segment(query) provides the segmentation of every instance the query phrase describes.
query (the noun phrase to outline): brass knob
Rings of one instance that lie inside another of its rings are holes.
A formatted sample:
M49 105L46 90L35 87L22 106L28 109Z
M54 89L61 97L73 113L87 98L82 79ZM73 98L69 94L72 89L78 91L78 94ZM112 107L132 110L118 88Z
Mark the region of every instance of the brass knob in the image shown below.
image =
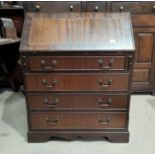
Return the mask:
M95 10L96 12L100 9L99 8L98 6L95 6Z
M100 98L99 97L98 102L101 107L107 107L112 103L112 99L110 98L107 100L103 100Z
M46 97L44 100L44 103L48 104L49 102L49 101Z
M48 98L44 98L44 103L49 107L54 108L59 101L58 97L57 99L56 97L55 100L53 102L49 101L49 99Z
M57 64L57 60L53 59L55 60L52 60L52 64L54 65Z
M49 123L53 124L54 125L58 122L59 118L59 116L52 116L50 117L46 117L46 122Z
M124 7L122 6L120 6L120 11L123 11L124 9Z
M104 117L106 116L98 116L97 121L98 119L99 123L103 124L101 125L106 125L107 124L111 121L111 117L109 116Z
M99 59L98 62L100 66L102 66L104 61L102 60L104 59Z
M74 7L72 6L74 5L70 5L69 7L70 11L72 11Z
M44 65L46 63L45 60L41 60L41 65Z
M153 8L154 11L155 9L155 5L154 4L152 8Z
M42 83L45 84L47 83L47 80L46 79L42 79Z
M107 82L105 82L101 79L98 80L99 85L103 88L107 88L108 87L112 84L113 80L112 79L108 79Z
M40 6L38 5L35 6L35 7L38 12L40 10Z
M43 84L45 88L51 88L55 87L55 86L58 81L56 79L52 80L51 84L48 84L47 80L46 79L42 79L42 84Z
M52 85L55 85L57 82L57 80L55 79L53 80L52 81Z

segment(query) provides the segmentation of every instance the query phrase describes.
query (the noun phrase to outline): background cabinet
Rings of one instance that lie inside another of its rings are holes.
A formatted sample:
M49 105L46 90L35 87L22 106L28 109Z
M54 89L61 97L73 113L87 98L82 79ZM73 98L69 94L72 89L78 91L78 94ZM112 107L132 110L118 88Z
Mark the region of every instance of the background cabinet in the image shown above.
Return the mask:
M135 59L133 75L132 84L132 91L135 92L151 92L154 94L155 89L154 84L154 70L155 68L153 64L154 64L154 58L153 60L154 54L154 44L155 20L155 2L111 2L111 4L109 8L109 11L116 12L124 12L129 11L131 14L132 18L131 18L133 26L135 41L136 46Z
M106 2L104 1L105 2L100 2L94 1L96 2L86 2L86 4L85 11L90 12L94 12L92 11L99 12L106 12Z
M54 1L52 2L23 2L23 4L25 11L32 12L49 12L47 13L54 12L77 12L81 11L81 2L57 2L59 1L55 2Z
M155 60L154 47L155 17L155 2L151 1L151 2L144 1L140 2L121 2L117 1L113 2L107 1L88 1L78 2L74 1L76 2L23 2L24 7L25 11L29 11L52 12L68 12L72 11L77 12L81 11L84 12L130 12L131 14L135 40L136 46L136 51L133 76L132 83L132 91L135 92L150 92L154 94L155 94L155 85L154 81L155 69Z
M147 91L151 90L152 85L151 81L155 80L151 77L151 72L153 69L152 62L152 58L154 46L154 32L149 32L145 31L141 32L142 31L138 32L140 29L136 28L138 29L135 29L135 37L136 51L134 68L132 84L133 86L133 90L139 90L143 91L143 90Z

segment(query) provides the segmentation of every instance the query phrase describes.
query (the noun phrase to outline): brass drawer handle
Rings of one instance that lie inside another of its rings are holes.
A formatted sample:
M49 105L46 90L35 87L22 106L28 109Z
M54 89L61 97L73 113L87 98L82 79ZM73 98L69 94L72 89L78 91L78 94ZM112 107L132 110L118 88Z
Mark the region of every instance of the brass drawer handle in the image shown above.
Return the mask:
M57 60L54 59L53 61L52 59L51 66L46 66L46 62L43 58L41 61L41 67L46 70L52 70L55 66L57 64Z
M154 11L155 9L155 5L154 4L152 8L153 8Z
M48 83L46 79L42 79L42 84L47 88L53 88L56 84L58 81L56 79L52 80L51 85L46 84Z
M59 119L59 117L58 116L48 117L47 115L46 120L46 122L54 125L57 124L57 123Z
M99 123L103 124L101 125L106 125L107 124L111 121L111 117L109 116L108 115L105 119L105 116L98 116L97 121L98 119Z
M114 60L112 59L110 59L109 64L108 66L104 66L104 60L103 59L99 59L98 61L99 65L102 69L110 69L112 66L114 62Z
M106 84L102 79L99 79L98 81L99 85L103 88L107 88L108 87L112 84L113 80L111 79L107 80Z
M102 107L106 107L110 106L110 105L112 102L112 98L110 98L106 101L101 99L100 97L98 100L99 105Z
M74 8L73 5L70 5L69 7L70 11L73 11Z
M48 107L53 108L54 108L59 101L57 97L54 102L49 102L49 99L48 98L44 98L44 102Z
M124 9L124 7L122 6L120 6L120 11L123 11Z
M40 10L40 5L36 5L35 7L37 12L38 11Z
M94 10L96 13L99 9L99 7L97 6L95 6Z

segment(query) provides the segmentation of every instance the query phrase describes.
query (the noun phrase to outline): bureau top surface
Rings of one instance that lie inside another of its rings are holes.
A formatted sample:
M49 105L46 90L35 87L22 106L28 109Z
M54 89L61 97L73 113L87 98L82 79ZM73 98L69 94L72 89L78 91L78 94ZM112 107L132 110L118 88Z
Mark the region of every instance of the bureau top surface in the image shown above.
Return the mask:
M57 14L35 13L27 13L25 18L22 36L20 47L20 52L30 52L35 51L42 52L49 51L47 52L74 51L130 51L134 51L135 47L134 42L131 22L129 13L61 13Z

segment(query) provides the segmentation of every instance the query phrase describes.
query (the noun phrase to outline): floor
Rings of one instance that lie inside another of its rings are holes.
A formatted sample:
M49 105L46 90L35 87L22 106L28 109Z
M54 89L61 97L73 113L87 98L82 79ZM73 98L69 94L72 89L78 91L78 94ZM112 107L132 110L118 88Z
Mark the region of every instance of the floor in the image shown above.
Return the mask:
M0 94L0 153L25 153L29 154L29 153L33 154L60 153L58 154L64 153L68 154L73 153L85 153L89 154L96 153L96 154L103 153L146 153L155 153L155 97L148 95L132 95L131 101L130 112L130 122L129 126L130 136L130 142L124 144L112 143L105 141L72 141L54 140L44 143L27 143L26 132L27 134L27 129L26 108L24 96L21 92L15 93L9 91L5 91Z

